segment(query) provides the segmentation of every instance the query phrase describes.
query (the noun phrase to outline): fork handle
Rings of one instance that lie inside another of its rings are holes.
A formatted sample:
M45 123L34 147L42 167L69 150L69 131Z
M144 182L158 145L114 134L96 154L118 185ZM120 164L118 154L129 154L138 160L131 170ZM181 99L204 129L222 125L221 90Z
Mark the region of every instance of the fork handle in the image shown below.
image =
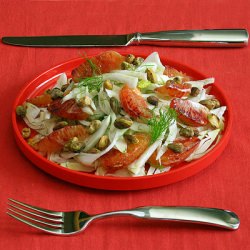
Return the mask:
M239 218L234 212L229 211L215 208L193 207L177 207L155 206L148 206L146 207L141 207L131 210L134 216L147 219L156 219L174 221L178 221L194 223L211 225L233 230L236 230L239 226L240 223Z
M226 210L214 208L195 207L159 206L147 206L143 207L140 207L128 210L124 210L105 213L94 216L96 219L99 218L107 217L115 215L130 215L141 218L148 219L155 219L171 221L176 221L202 224L214 226L232 230L236 230L239 227L240 223L239 217L233 212Z

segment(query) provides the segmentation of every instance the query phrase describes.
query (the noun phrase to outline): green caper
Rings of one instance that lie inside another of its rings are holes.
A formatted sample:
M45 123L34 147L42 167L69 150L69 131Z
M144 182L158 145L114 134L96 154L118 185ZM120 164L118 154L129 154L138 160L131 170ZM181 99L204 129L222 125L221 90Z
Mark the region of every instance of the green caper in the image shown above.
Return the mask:
M105 149L108 145L109 143L109 139L107 135L103 135L100 139L98 143L97 144L97 148L101 150Z
M170 143L169 145L168 143L168 148L172 150L173 152L178 153L182 153L184 150L184 145L181 143Z
M113 83L109 80L105 80L103 84L104 89L112 90L113 88Z
M123 63L122 61L121 68L123 70L134 70L135 69L134 65L129 63L125 61Z
M123 129L128 128L133 124L133 121L131 119L124 117L119 117L121 118L117 118L114 123L114 126L119 129Z
M144 60L144 59L140 57L136 57L133 61L133 63L132 61L133 65L138 66L140 66Z
M54 100L60 98L61 98L65 95L63 95L63 91L62 90L58 88L55 88L51 90L50 93L52 99Z
M201 104L205 106L210 110L217 108L221 107L220 106L220 102L216 99L206 99L208 100L203 100L199 102Z
M146 71L147 75L148 82L149 81L153 83L156 83L157 81L157 76L153 70L148 68Z
M194 130L192 128L188 127L184 128L180 128L179 134L181 135L179 136L190 137L194 136Z
M22 137L26 139L30 137L31 133L31 129L27 127L26 127L22 129Z
M127 142L132 144L136 144L140 142L139 141L137 137L135 135L131 134L124 134L124 137Z
M76 137L74 137L68 141L64 146L64 151L68 152L68 151L77 153L80 152L81 148L82 150L83 144L83 143L79 141L80 140Z
M60 121L57 123L56 124L53 129L53 130L57 130L69 125L67 121Z
M148 96L147 98L147 102L152 105L157 106L158 106L159 100L156 96Z
M195 97L199 95L200 93L200 89L196 87L192 87L191 90L190 96Z
M24 106L20 105L16 107L16 114L21 117L24 118L26 114L26 108Z
M220 128L220 121L218 117L214 114L209 114L208 116L208 120L211 126L211 127L216 129Z
M115 114L119 114L121 110L121 107L119 102L115 97L111 97L110 100L110 104L111 108Z
M128 54L125 59L126 61L127 62L131 64L132 62L133 64L133 62L135 58L136 57L132 54Z

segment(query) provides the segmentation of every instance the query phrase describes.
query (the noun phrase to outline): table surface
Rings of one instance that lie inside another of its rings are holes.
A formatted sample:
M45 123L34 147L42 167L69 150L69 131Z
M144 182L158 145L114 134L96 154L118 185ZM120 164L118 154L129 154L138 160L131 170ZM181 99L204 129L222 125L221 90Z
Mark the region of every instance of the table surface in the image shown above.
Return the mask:
M55 178L43 172L25 158L16 145L13 135L11 123L11 113L14 100L25 83L44 71L60 63L79 56L82 53L93 54L105 50L100 48L37 48L17 47L0 44L0 73L1 79L0 98L1 102L0 117L1 134L0 147L1 151L0 200L0 249L55 249L183 249L246 249L250 243L249 238L249 181L250 151L249 142L250 118L248 108L249 104L250 78L249 62L250 58L249 47L240 49L190 48L174 48L147 46L120 48L115 48L118 52L149 53L157 50L162 57L181 62L195 68L206 75L215 77L217 82L224 90L233 105L233 129L229 144L219 158L210 166L198 174L183 181L159 188L137 191L106 191L80 187ZM37 1L16 1L0 0L0 36L21 35L108 34L117 34L179 29L240 28L250 29L250 2L246 0L212 0L208 1L190 0L169 1L129 0L118 1L108 0ZM140 220L126 217L112 218L94 223L82 234L70 237L60 237L48 235L15 221L6 214L6 202L9 197L53 209L62 210L82 209L92 213L148 205L181 205L218 207L235 211L242 221L238 231L230 231L197 225L193 225Z

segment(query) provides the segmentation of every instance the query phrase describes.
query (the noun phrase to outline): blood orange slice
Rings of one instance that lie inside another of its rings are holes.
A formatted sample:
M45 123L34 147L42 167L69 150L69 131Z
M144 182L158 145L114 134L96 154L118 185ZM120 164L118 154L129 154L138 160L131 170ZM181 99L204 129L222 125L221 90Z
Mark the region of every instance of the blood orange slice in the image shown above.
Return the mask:
M123 108L130 116L135 118L142 117L147 118L151 117L151 113L147 107L147 103L139 93L140 93L138 89L134 89L130 88L126 85L121 89L120 94L120 96L121 104Z
M207 125L208 121L208 116L209 110L204 106L198 103L190 101L191 100L184 100L177 98L176 98L171 101L170 106L173 109L177 112L178 119L179 119L186 124L192 126L196 127L203 126Z
M104 168L109 172L111 173L119 169L125 168L131 163L137 159L146 149L149 145L150 139L149 135L141 133L138 133L134 135L138 140L138 143L135 144L131 143L128 144L127 151L126 153L123 153L115 149L110 150L110 151L101 157L98 161L98 166L100 166Z
M88 137L88 133L86 129L81 125L77 125L73 126L67 126L63 128L53 131L52 133L45 137L41 140L35 146L36 150L43 153L60 152L63 148L66 142L67 142L74 137L76 137L80 140L83 140Z
M89 59L86 59L86 61L76 68L72 70L72 77L75 82L77 82L81 79L95 75L97 75L110 72L112 70L120 69L121 68L121 64L124 60L124 56L123 56L118 53L114 51L107 51Z
M174 142L177 143L181 143L183 146L184 150L180 153L176 153L170 149L169 149L165 152L161 158L161 162L160 164L163 166L170 166L172 167L177 165L184 161L186 158L192 154L199 144L200 140L196 137L191 137L189 138L182 139L180 138L175 140ZM159 165L159 163L160 162L156 160L156 156L157 154L155 151L154 153L150 158L148 162L152 165L155 166Z
M68 119L75 120L83 120L87 118L88 116L88 114L83 112L81 108L79 107L74 99L71 99L62 103L62 100L60 99L56 99L58 100L54 100L50 105L49 104L48 111L57 116Z

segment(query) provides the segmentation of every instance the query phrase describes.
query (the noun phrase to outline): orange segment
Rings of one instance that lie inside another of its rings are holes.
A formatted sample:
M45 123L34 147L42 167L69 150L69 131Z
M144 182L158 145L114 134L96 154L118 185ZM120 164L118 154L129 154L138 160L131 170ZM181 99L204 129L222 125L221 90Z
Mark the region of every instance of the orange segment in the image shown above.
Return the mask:
M81 79L95 75L97 75L110 72L112 70L120 69L121 68L121 64L124 60L124 56L123 56L118 53L114 51L106 51L96 56L86 60L86 61L76 68L72 70L72 77L75 82L77 82Z
M51 95L49 95L49 94L45 92L46 93L44 93L41 95L28 99L27 102L31 103L39 107L46 107L53 101L51 97Z
M63 148L66 142L73 138L73 137L77 137L79 140L83 140L88 137L88 133L86 129L81 125L77 125L73 126L67 126L63 128L53 131L52 133L45 137L41 140L35 145L35 149L43 153L60 152Z
M165 66L164 76L165 75L166 75L170 77L174 77L181 76L182 78L182 82L190 81L191 79L191 77L181 71L178 70L170 66Z
M179 119L186 124L192 126L196 127L203 126L207 125L208 121L207 117L209 112L209 110L204 106L198 103L193 102L189 100L184 100L177 98L176 98L171 101L170 106L173 109L177 112L178 119Z
M190 137L192 138L188 138L182 139L180 138L175 140L174 142L177 143L181 143L184 147L184 151L181 153L176 153L169 149L167 150L161 158L161 165L164 166L175 166L182 162L190 156L198 146L200 141L197 137ZM159 161L156 160L157 153L155 151L154 153L150 158L148 162L149 163L153 166L156 166L160 164Z
M49 104L48 111L57 116L68 119L75 120L83 120L87 118L88 116L88 114L83 112L81 108L79 107L74 99L71 99L62 103L62 100L60 99L56 99L58 100L54 100L50 105Z
M127 152L123 153L115 149L111 149L108 153L102 156L98 161L98 166L100 166L104 168L110 173L111 173L119 169L125 168L139 157L146 149L149 145L150 139L149 135L141 133L134 134L139 141L139 142L135 144L129 143L127 148Z
M187 97L191 92L191 84L185 83L180 83L173 81L168 82L163 86L156 88L155 91L163 97L176 97L180 98L183 97Z
M121 104L126 113L135 118L142 117L146 118L150 118L151 117L151 113L149 109L147 108L147 104L146 102L141 95L138 94L139 89L134 89L130 88L126 85L121 89L120 94L120 98Z

